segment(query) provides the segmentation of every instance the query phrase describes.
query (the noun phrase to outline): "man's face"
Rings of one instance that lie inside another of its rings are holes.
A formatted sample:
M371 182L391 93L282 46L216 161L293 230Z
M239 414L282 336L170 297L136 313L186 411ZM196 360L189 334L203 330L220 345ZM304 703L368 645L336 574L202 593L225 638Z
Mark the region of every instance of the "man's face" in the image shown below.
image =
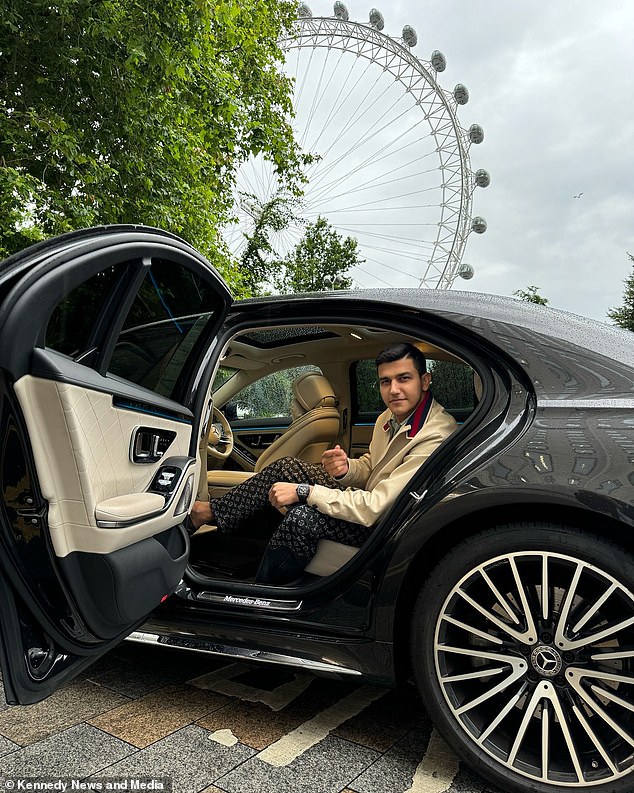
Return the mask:
M397 421L402 422L418 405L431 384L431 375L427 372L420 376L412 359L407 357L393 362L380 364L378 368L379 384L382 398L386 405L392 412Z

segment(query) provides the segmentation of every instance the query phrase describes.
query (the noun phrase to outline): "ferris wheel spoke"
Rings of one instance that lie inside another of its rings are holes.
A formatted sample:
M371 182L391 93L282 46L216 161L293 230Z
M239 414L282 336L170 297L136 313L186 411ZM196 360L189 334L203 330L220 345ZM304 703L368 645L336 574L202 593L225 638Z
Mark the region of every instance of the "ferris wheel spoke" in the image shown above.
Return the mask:
M327 60L323 60L318 82L314 92L313 99L310 110L308 111L305 126L304 133L302 137L302 145L305 146L318 108L325 97L328 96L330 85L336 74L336 69L331 70L330 75L326 81L325 86L321 87L324 79ZM321 136L321 134L310 144L311 148L315 147ZM342 51L339 56L339 62L343 56ZM322 125L322 133L324 129L324 125Z
M374 122L365 136L355 141L333 161L329 167L323 171L324 175L328 173L338 166L343 160L348 158L361 148L366 146L376 137L388 129L410 112L410 108L406 108L399 116L389 116L390 111L394 108L391 107L386 109L382 115ZM370 155L367 160L357 167L362 167L374 161L374 157ZM390 120L378 128L377 124L381 121L387 117ZM407 133L403 132L400 137ZM386 145L389 147L392 143Z
M428 172L422 171L415 174L405 176L394 179L388 179L381 182L374 180L372 182L364 184L354 188L349 189L344 192L334 195L327 196L329 200L332 204L338 199L343 198L348 199L352 196L358 193L362 193L382 187L403 183L410 180L413 177L424 175ZM413 193L419 195L436 190L438 186L421 188Z
M412 146L413 142L408 143L407 145L395 150L390 151L390 148L408 134L411 135L413 127L405 131L384 147L371 155L364 161L360 163L354 163L350 169L344 173L339 172L336 178L330 182L321 185L317 193L322 194L332 187L341 183L345 183L353 173L355 175L371 165L376 166L394 156L403 152ZM406 168L410 168L414 163L431 156L430 152L413 160L405 162L395 170L393 168L381 175L375 176L366 183L371 185L383 176L382 175L393 174L398 171ZM431 168L419 173L419 175L433 173L436 169Z
M353 62L350 67L337 95L332 102L329 114L322 124L322 128L317 138L311 141L311 147L317 147L323 135L328 128L335 120L339 112L345 111L345 109L349 104L350 96L354 95L355 89L357 89L362 80L362 73L358 76L352 85L348 84L355 70L355 63ZM335 67L332 71L331 79L334 79L337 73L337 69ZM337 66L344 56L344 52L340 52ZM344 91L348 92L344 97ZM308 133L308 124L306 131Z

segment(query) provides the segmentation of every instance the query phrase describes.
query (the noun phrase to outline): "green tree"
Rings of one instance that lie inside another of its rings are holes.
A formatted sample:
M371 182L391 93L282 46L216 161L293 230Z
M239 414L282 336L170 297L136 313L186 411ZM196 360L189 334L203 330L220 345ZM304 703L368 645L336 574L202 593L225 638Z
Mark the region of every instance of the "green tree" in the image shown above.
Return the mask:
M251 295L257 295L264 289L266 284L280 268L282 264L271 242L271 234L281 232L296 220L295 212L298 202L297 196L279 193L263 206L253 194L245 194L241 196L242 205L253 219L253 229L249 234L245 234L246 245L240 258L240 272L245 291Z
M346 275L354 265L365 261L358 256L357 240L352 237L343 237L321 216L313 223L308 223L303 237L293 250L286 256L279 271L274 277L275 286L280 293L285 294L304 292L325 291L333 288L342 289L350 288L353 280Z
M512 294L526 302L530 302L541 305L547 305L549 301L538 293L539 287L535 286L529 286L524 290L517 290Z
M291 193L301 190L302 162L288 119L291 108L289 80L279 72L281 32L288 30L296 13L296 3L289 0L93 0L4 0L0 8L0 257L20 249L34 240L76 228L105 223L140 223L158 226L183 235L226 271L229 258L216 229L228 216L236 169L248 156L260 154L273 163L277 174Z
M628 256L633 265L632 273L624 280L625 289L623 298L624 302L622 306L611 309L607 312L607 316L618 326L627 330L634 331L634 256L628 252Z
M431 360L428 367L433 376L433 395L445 408L464 409L473 405L474 390L473 371L470 367L453 361Z

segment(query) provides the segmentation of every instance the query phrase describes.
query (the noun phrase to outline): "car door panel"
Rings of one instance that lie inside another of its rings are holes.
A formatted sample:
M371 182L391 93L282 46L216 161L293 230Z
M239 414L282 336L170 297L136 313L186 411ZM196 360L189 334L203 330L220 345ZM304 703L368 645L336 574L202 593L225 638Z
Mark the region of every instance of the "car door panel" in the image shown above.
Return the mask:
M15 383L15 390L27 427L42 495L48 501L48 523L53 547L57 556L64 556L73 551L108 553L166 528L168 522L174 523L174 515L164 515L156 519L149 519L116 532L98 529L95 512L98 505L113 498L143 492L148 488L161 465L161 460L148 464L134 464L130 458L130 448L135 429L141 423L148 425L148 416L114 406L112 395L73 385L27 376ZM188 456L192 425L156 417L150 423L158 430L168 430L176 434L169 448L169 455ZM199 463L192 459L192 474L198 475Z
M0 658L9 701L27 703L44 697L132 629L178 584L188 560L189 540L183 522L195 497L200 475L200 408L211 372L210 352L232 299L223 281L204 258L176 236L135 226L85 230L23 253L24 262L0 268L3 301L0 313L0 451L4 497L0 535L0 572L6 597L1 622Z

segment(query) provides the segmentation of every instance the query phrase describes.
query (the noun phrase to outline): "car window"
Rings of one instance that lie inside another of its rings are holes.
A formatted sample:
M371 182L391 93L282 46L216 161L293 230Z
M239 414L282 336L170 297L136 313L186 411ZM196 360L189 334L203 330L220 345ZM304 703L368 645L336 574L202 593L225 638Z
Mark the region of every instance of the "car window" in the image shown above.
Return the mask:
M45 336L45 346L74 358L83 354L92 346L95 318L100 315L128 263L121 263L98 273L70 292L56 307L49 320Z
M173 396L178 379L186 365L194 347L206 328L210 319L218 309L218 297L214 289L202 276L172 262L158 260L153 262L136 296L117 340L108 371L167 397Z
M220 366L217 371L213 381L212 390L214 392L221 387L233 377L239 370L235 368L224 366Z
M175 262L155 258L138 290L116 341L107 366L107 372L168 397L173 397L179 377L189 362L192 351L208 326L209 320L220 310L219 299L215 289L202 276ZM99 360L104 348L110 321L104 322L104 317L113 315L117 309L131 269L138 267L138 262L125 262L109 268L88 279L70 292L55 308L48 323L45 338L45 346L69 356L89 367L103 366L105 362Z
M307 365L307 366L294 367L272 373L252 383L237 393L223 406L223 411L229 420L244 419L291 418L290 407L292 399L292 383L297 377L306 372L316 372L322 374L318 366Z
M428 368L433 378L432 390L435 399L458 418L462 418L473 410L475 404L472 368L465 364L457 362L428 359ZM356 386L356 395L355 414L358 418L372 420L385 409L378 385L375 363L373 359L359 361L355 364L353 381Z

